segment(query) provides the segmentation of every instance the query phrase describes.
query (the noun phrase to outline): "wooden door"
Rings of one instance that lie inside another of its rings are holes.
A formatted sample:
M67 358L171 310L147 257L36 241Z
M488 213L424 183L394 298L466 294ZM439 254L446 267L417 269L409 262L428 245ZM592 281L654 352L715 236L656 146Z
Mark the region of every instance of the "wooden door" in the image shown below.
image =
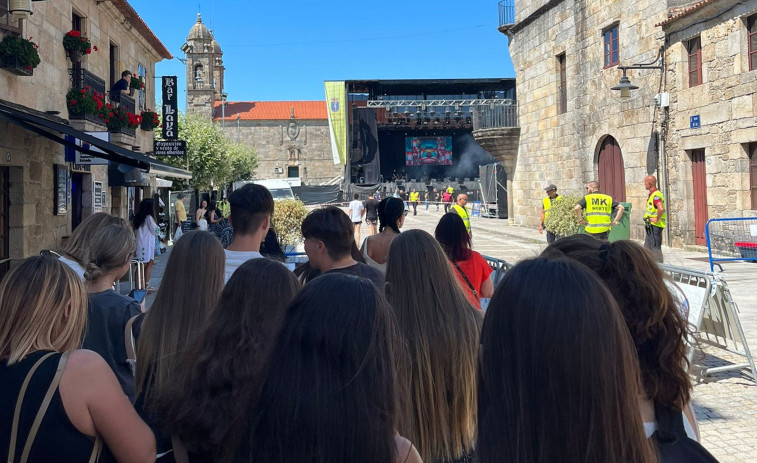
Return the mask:
M5 260L9 259L9 207L10 203L9 196L9 167L2 167L0 170L0 280L10 268L10 262Z
M622 202L626 201L624 165L621 150L616 140L612 136L607 136L603 141L600 150L598 165L598 170L600 187L600 191L611 196L615 201Z
M703 149L691 150L692 171L694 202L695 230L695 244L700 245L706 245L705 226L708 219L707 189L706 178L705 153Z

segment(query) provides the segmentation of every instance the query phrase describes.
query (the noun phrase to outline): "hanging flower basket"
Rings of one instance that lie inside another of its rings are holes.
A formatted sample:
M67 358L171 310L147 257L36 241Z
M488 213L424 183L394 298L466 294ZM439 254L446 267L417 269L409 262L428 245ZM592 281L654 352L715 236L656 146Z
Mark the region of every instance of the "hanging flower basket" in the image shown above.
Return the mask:
M63 46L72 62L79 62L82 57L91 54L93 50L98 51L97 46L93 47L91 43L87 37L82 35L80 31L72 30L64 34L63 42Z
M33 41L15 36L6 36L0 43L0 68L4 69L14 74L22 76L29 76L33 75L33 70L41 61L37 50L38 46Z
M90 86L87 86L83 89L74 88L69 91L66 96L67 107L69 112L69 119L76 120L86 120L100 124L105 124L103 119L98 116L104 106L105 95L92 90Z
M109 104L107 104L102 107L98 116L100 119L104 121L110 132L119 133L119 132L133 135L133 130L140 125L142 121L141 117L125 110L120 107L115 107Z
M130 82L130 89L132 89L138 91L145 89L145 86L144 77L137 76L136 74L133 74L131 79Z
M149 108L145 111L141 112L141 118L140 129L147 131L152 131L161 124L157 113L153 112Z

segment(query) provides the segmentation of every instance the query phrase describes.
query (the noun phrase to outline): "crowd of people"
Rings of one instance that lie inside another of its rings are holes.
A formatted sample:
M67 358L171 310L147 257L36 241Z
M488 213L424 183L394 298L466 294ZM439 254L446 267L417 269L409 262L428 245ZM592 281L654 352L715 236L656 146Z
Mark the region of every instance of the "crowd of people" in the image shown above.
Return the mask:
M248 185L230 194L228 218L234 228L234 239L226 249L213 234L199 230L186 232L175 242L153 304L147 309L112 287L129 269L130 258L140 251L140 227L106 215L93 216L78 228L60 258L30 257L9 271L0 284L0 424L0 452L8 461L235 462L501 463L715 461L699 443L685 355L687 324L679 310L683 302L671 293L651 253L631 241L604 242L583 234L557 240L538 257L520 262L494 288L490 267L472 248L464 220L455 211L442 216L433 236L422 230L401 231L406 211L401 199L384 197L375 207L380 230L357 248L352 217L334 206L311 210L301 226L309 261L293 271L260 252L270 227L273 199L264 186ZM487 311L480 311L480 298L490 298Z

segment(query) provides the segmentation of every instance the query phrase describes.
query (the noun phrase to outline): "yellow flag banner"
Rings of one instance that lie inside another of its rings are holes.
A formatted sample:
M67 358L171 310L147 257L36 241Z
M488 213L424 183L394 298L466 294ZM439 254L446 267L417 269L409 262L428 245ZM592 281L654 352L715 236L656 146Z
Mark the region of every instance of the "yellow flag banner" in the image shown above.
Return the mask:
M346 165L347 139L347 122L346 115L347 107L345 99L345 81L324 81L326 97L329 118L328 120L334 164Z

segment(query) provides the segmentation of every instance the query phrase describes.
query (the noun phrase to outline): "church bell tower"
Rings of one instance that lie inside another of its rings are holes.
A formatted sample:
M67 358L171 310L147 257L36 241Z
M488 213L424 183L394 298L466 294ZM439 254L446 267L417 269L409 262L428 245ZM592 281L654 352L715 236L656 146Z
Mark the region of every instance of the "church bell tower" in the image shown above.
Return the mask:
M186 60L186 93L187 97L186 108L187 114L199 114L211 119L215 116L214 111L215 106L223 100L223 86L224 72L222 52L212 33L202 22L200 13L198 13L196 22L190 30L182 50L185 54Z

